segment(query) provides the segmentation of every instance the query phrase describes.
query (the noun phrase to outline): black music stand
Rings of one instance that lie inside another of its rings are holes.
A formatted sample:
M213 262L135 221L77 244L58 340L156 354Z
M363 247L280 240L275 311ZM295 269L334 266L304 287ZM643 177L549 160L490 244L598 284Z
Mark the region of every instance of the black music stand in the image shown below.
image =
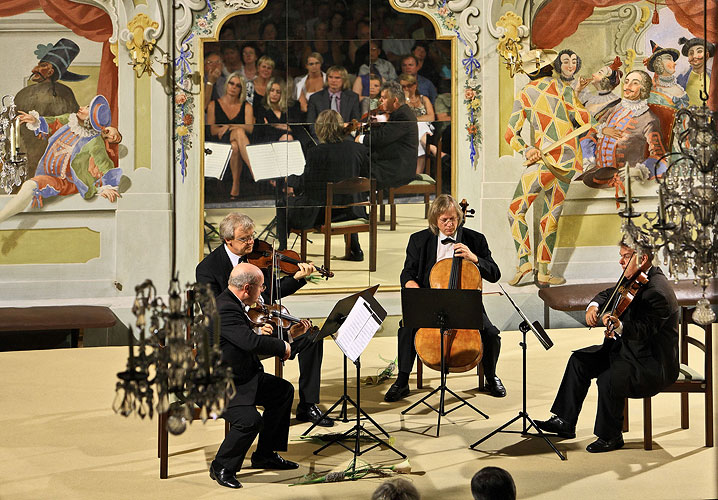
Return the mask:
M425 405L438 414L436 437L439 437L441 417L463 406L467 406L487 419L488 415L472 405L466 400L447 387L446 382L448 370L445 365L444 346L443 338L451 329L471 329L478 330L483 327L482 298L481 290L413 288L403 288L401 292L403 321L406 328L439 328L441 333L441 385L400 413L405 414L421 403ZM446 391L461 402L449 410L445 410L445 395ZM440 393L440 401L438 410L425 401L438 392Z
M528 331L532 331L546 350L550 349L554 345L541 325L538 321L531 322L502 286L499 284L504 294L523 320L519 325L519 329L522 333L522 341L520 345L522 349L523 394L522 409L518 415L496 429L471 445L470 448L473 449L479 444L485 441L494 435L500 432L511 433L518 433L525 436L537 436L542 438L563 461L567 459L555 446L548 438L546 434L541 430L531 418L527 411L527 346L526 335ZM519 419L522 419L522 431L517 431L504 429ZM539 433L530 433L529 429L533 426Z
M353 427L313 452L316 455L332 444L338 444L355 454L351 466L356 469L356 458L361 455L379 446L384 445L405 459L407 457L387 442L365 428L361 422L362 418L369 420L378 430L388 438L389 434L361 408L360 401L361 386L360 365L360 356L354 363L356 367L356 403L347 395L347 356L344 354L344 394L327 411L323 413L319 420L323 419L340 404L343 404L340 414L345 422L349 421L347 417L347 402L356 408L356 422ZM386 312L373 296L379 285L376 285L363 291L347 297L337 302L314 341L322 341L326 336L334 335L347 317L360 296L367 302L377 317L377 321L381 323L386 316ZM366 434L374 443L364 450L360 449L362 433ZM345 438L354 438L354 447L351 448L342 442ZM301 435L307 435L317 424L315 423Z

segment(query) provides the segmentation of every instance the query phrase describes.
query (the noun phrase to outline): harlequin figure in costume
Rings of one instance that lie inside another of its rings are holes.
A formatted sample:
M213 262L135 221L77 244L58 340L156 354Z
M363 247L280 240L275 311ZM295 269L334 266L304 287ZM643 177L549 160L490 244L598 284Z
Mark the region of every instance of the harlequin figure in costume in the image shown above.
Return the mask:
M98 194L114 202L119 195L118 187L122 172L109 157L105 142L119 143L122 138L118 130L109 126L111 122L111 113L108 101L104 96L99 95L94 97L89 106L83 106L77 112L55 117L40 117L36 110L29 113L19 112L20 122L24 123L38 135L50 135L47 148L38 165L34 177L23 184L18 193L0 211L0 222L22 211L32 202L34 206L42 206L44 198L60 195L79 193L87 200Z
M649 178L661 174L667 169L665 161L658 162L666 151L661 139L659 118L649 109L647 101L652 85L650 76L644 71L634 70L627 75L623 86L623 100L610 111L598 125L597 133L589 135L581 141L581 146L588 161L595 164L597 168L608 167L622 169L627 163L630 168L646 169Z
M648 103L665 105L677 108L687 107L689 103L689 98L684 89L677 83L675 74L676 66L676 62L679 57L679 53L677 49L669 48L662 48L651 41L653 54L643 62L648 70L655 73L653 85L650 96L648 98Z
M541 239L537 246L536 257L538 264L537 282L539 286L557 285L566 282L563 278L551 275L548 268L552 260L559 219L571 179L581 167L582 159L577 137L558 146L542 157L540 150L562 139L574 130L573 122L582 125L595 123L588 112L578 100L572 87L563 84L553 77L551 64L556 58L556 52L549 50L532 50L522 58L524 70L532 80L521 91L514 103L512 112L509 118L505 139L515 151L523 153L526 159L532 162L525 170L520 179L509 206L508 217L519 260L518 270L509 283L514 286L518 285L522 278L532 272L531 251L528 226L525 217L529 207L541 191L545 195L540 217L540 229ZM520 135L522 127L527 120L535 132L535 145L527 145ZM544 162L551 162L550 167Z
M715 50L715 45L700 38L695 38L688 40L682 37L677 42L682 45L681 54L687 58L691 68L687 71L677 77L677 84L684 88L689 98L689 105L701 106L702 102L700 98L700 92L703 87L703 74L706 67L708 58L713 57ZM706 91L710 88L711 67L707 66Z

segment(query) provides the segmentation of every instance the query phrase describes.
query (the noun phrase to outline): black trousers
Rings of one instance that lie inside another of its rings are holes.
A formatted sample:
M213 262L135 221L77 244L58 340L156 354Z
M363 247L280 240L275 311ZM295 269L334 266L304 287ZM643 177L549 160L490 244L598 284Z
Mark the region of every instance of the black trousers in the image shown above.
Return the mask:
M220 446L215 457L215 468L219 469L224 468L236 472L240 470L244 459L255 438L259 435L257 451L261 453L268 453L276 451L286 451L288 442L290 415L294 391L292 384L285 380L260 371L255 405L239 405L226 408L222 417L230 423L230 429L224 440ZM264 409L263 415L259 413L256 407L261 405Z
M323 341L319 341L315 343L309 341L309 338L304 336L294 340L291 345L292 353L292 359L298 352L299 371L300 373L298 385L299 389L299 400L300 404L315 404L319 402L321 379L321 368L323 357Z
M500 351L501 341L498 329L493 324L480 331L483 347L483 356L481 362L484 369L484 373L486 377L494 377L496 374L496 367ZM404 327L400 325L398 332L398 367L400 372L411 373L416 355L414 340L415 336L417 330Z
M613 439L622 433L624 398L613 395L610 382L611 370L609 353L610 349L605 346L599 350L583 350L575 351L569 358L561 384L551 410L554 414L575 425L592 380L596 378L598 389L598 405L593 434L605 440Z

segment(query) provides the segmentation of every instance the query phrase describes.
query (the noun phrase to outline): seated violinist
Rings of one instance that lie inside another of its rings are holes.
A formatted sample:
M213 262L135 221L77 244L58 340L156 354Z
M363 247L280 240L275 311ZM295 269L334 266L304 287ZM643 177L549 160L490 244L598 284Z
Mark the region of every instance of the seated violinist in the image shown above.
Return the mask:
M585 448L591 453L606 452L621 448L624 444L622 436L624 397L638 398L651 397L676 380L679 372L678 351L678 326L680 309L670 284L660 268L650 265L653 258L652 248L644 241L637 242L635 250L623 240L620 247L620 263L623 268L621 284L633 282L642 270L647 276L647 282L639 287L632 301L621 300L625 308L605 309L606 304L617 303L611 288L599 293L587 307L585 320L589 326L596 326L599 322L607 328L603 344L587 347L573 352L568 361L563 378L551 410L554 415L548 420L535 422L540 429L568 439L574 439L577 420L592 379L596 378L598 389L598 406L593 433L599 438Z
M235 475L241 468L244 458L255 438L259 435L256 451L251 456L252 468L287 470L298 468L298 464L284 459L276 451L287 451L289 428L289 422L294 390L291 384L283 379L264 372L258 355L267 354L286 360L295 354L295 349L304 337L291 344L273 335L271 324L264 325L258 334L253 328L245 309L257 302L264 287L264 277L260 269L250 263L240 263L231 271L227 288L217 298L217 307L221 320L220 346L222 351L222 360L231 366L237 395L227 405L221 417L231 424L229 431L219 448L209 470L210 477L223 486L233 488L242 487ZM308 321L304 320L292 327L292 334L298 335L306 332L310 325ZM261 416L256 408L257 404L265 409Z
M462 209L450 195L442 194L435 199L430 208L428 219L429 227L411 235L407 246L405 263L400 278L402 288L430 288L429 275L435 263L445 258L460 257L477 266L483 279L493 283L500 279L500 271L498 265L494 262L485 235L461 226L464 219ZM407 397L410 392L408 383L416 355L414 341L416 330L404 327L400 324L398 332L398 378L385 395L385 401L393 402ZM506 392L501 380L496 375L496 369L500 348L499 330L493 325L483 309L483 327L480 331L483 348L483 356L482 361L488 390L493 397L504 397Z
M253 251L255 236L254 223L250 217L237 213L230 213L220 222L219 231L224 244L216 248L196 266L196 282L209 284L216 297L228 287L228 279L233 268L239 263L247 262L247 256ZM321 420L322 411L318 407L321 379L321 366L323 355L323 342L316 342L299 354L299 368L300 372L299 389L299 403L296 414L298 421L310 421L326 427L333 426L333 420L327 417ZM311 264L299 263L299 270L292 276L283 276L275 287L271 269L263 269L264 279L269 285L261 294L265 304L273 304L275 300L292 294L306 284L306 279L315 269Z
M367 148L354 142L343 125L340 114L331 110L324 110L318 116L315 125L315 130L320 142L318 146L308 149L304 173L300 176L290 176L288 183L296 196L289 196L287 208L277 207L277 230L280 250L286 248L288 232L294 229L308 229L320 225L324 219L324 205L326 205L326 186L328 182L336 182L359 176L369 177L369 160ZM334 222L367 217L364 206L332 209L332 218ZM350 254L348 259L354 261L363 261L363 252L359 243L358 234L350 234ZM365 201L354 195L336 195L333 202L338 205L357 203Z

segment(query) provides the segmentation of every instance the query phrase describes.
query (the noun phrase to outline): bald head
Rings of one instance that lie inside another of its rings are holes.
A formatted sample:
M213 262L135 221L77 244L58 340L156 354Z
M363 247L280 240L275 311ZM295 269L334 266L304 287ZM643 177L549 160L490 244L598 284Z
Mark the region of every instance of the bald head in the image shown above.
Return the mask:
M245 284L252 285L261 285L263 282L263 275L259 268L252 264L246 263L240 263L234 267L230 274L228 286L239 290L243 289Z

